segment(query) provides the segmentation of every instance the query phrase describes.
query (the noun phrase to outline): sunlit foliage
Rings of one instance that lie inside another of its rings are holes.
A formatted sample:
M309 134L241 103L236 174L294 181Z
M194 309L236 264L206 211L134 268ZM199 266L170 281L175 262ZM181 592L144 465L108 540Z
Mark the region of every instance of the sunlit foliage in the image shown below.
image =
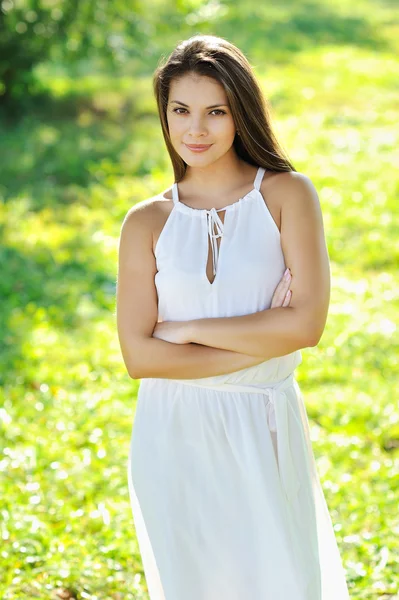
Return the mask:
M167 53L178 40L202 30L228 37L248 54L270 102L277 133L298 170L310 176L320 194L332 273L332 293L328 322L319 346L303 350L303 363L296 372L308 409L314 450L353 599L393 599L399 588L398 540L399 416L397 395L398 353L398 177L397 60L399 32L390 2L301 2L272 5L249 2L177 2L172 6L161 1L143 6L113 2L80 3L63 31L60 24L74 2L2 0L0 36L0 78L15 61L11 54L14 43L33 58L31 101L39 88L43 99L22 110L18 119L10 122L8 109L2 113L0 128L0 330L1 513L0 596L5 599L33 599L148 600L127 492L127 457L138 383L128 378L119 349L115 320L115 293L118 239L122 220L130 206L171 186L172 171L162 140L151 89L151 71L160 53ZM34 31L39 21L48 27Z

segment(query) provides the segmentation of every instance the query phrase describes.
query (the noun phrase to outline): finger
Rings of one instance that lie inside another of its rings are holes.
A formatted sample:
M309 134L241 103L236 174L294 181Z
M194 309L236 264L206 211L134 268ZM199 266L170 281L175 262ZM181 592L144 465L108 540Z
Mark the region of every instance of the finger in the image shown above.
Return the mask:
M271 305L271 308L280 307L283 303L285 299L286 294L290 286L292 277L289 270L289 276L288 280L283 277L280 280L274 292Z
M293 293L289 289L284 299L283 305L281 306L285 307L288 306L291 298L291 294Z
M285 277L282 278L279 283L278 287L285 290L290 286L292 277L290 273L288 279L285 279Z
M284 301L291 282L290 278L288 281L284 280L282 280L276 289L276 300L278 305L281 305L283 301Z
M283 307L287 307L288 305L288 300L286 296L281 306Z

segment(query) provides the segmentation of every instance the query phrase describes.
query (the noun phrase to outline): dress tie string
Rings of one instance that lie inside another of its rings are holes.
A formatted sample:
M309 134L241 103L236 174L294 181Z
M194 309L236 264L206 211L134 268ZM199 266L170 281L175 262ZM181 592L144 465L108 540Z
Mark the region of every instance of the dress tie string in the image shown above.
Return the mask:
M206 214L208 215L208 232L211 242L212 253L213 261L213 275L216 276L216 270L218 262L219 254L219 250L217 242L217 239L222 237L224 232L224 225L217 212L217 209L211 208L210 210L206 210ZM216 227L216 233L214 232Z

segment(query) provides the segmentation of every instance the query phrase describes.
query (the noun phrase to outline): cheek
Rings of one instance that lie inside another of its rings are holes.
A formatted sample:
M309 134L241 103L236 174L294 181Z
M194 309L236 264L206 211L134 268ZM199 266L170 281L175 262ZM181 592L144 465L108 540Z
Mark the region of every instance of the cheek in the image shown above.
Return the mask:
M169 129L171 136L175 136L184 131L187 127L185 123L181 120L171 118L169 121Z
M235 137L235 129L234 125L227 125L229 126L224 126L220 132L220 136L226 139L226 141L231 141L231 139Z
M221 134L227 136L225 137L230 137L230 136L235 134L235 127L234 122L230 119L224 118L217 121L214 124L214 129L220 131Z

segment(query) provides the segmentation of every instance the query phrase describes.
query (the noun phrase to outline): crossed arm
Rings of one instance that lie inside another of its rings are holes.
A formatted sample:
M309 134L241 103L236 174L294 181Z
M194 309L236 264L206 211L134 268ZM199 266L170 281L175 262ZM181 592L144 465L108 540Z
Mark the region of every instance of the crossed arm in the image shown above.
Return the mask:
M228 350L261 357L265 360L276 357L285 355L301 348L317 345L316 335L307 311L301 312L298 308L290 307L276 308L241 316L221 318L209 318L190 321L186 324L188 341L221 349Z
M228 373L260 363L270 358L281 356L305 347L317 345L323 333L327 317L330 293L330 270L321 209L316 190L308 177L299 173L281 174L278 192L284 199L281 210L281 244L286 265L290 267L292 278L290 285L292 295L289 306L264 310L248 315L223 318L198 319L189 321L157 323L157 303L153 280L156 270L149 253L142 249L150 246L149 234L150 228L145 226L147 220L153 218L151 211L135 210L122 229L117 292L117 313L119 338L125 363L132 378L158 377L175 378L196 378Z

